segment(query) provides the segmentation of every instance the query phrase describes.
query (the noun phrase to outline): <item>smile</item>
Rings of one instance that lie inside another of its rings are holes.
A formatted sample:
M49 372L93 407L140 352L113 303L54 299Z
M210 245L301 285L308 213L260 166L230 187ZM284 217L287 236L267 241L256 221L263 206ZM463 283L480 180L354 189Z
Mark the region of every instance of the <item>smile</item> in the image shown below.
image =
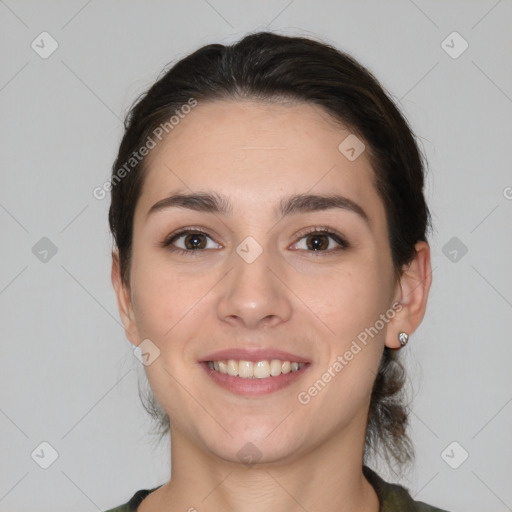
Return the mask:
M255 361L240 360L228 359L230 360L208 361L207 364L210 369L223 374L246 379L265 379L271 377L277 377L283 374L287 374L291 372L295 372L301 369L305 363L281 360L277 359Z

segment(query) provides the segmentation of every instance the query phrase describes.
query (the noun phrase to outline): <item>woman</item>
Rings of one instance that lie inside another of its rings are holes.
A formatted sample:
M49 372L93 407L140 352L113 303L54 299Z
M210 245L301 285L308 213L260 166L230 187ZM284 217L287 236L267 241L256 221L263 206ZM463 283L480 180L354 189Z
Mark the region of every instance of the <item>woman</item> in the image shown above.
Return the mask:
M111 180L112 201L108 218L114 238L112 278L128 340L136 346L157 404L155 414L172 440L172 479L158 488L138 491L128 503L110 512L307 510L358 511L439 511L413 500L406 489L385 482L364 464L373 449L402 465L413 452L406 434L407 415L400 398L405 375L396 355L423 319L431 280L430 254L426 236L430 218L423 194L423 161L410 128L375 78L352 58L329 46L307 39L258 32L231 46L207 45L175 64L139 99L129 114Z

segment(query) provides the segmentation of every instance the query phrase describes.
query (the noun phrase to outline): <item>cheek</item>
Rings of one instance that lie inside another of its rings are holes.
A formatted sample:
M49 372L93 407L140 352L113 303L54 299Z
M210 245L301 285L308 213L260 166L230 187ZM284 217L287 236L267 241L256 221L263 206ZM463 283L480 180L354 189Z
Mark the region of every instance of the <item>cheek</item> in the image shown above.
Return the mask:
M368 258L362 257L353 259L337 269L323 275L316 275L314 279L298 279L296 285L300 290L301 297L307 297L304 302L318 315L335 335L339 342L343 344L352 339L367 328L373 325L386 310L390 307L389 298L391 292L390 269L384 268L379 263L376 258Z
M148 338L154 339L157 344L170 336L175 326L197 300L203 286L200 279L193 279L180 273L178 269L170 269L161 261L154 261L145 260L143 256L133 260L132 299L138 330L141 334Z
M301 397L309 400L310 412L324 418L326 411L330 411L328 422L342 422L357 414L363 404L368 404L384 346L384 340L387 324L380 320L389 308L388 298L390 293L390 270L381 267L375 258L368 260L361 258L340 270L334 271L328 276L316 279L313 286L309 286L309 294L305 302L313 305L311 308L329 329L322 340L325 351L322 363L311 375ZM303 287L302 293L306 294L307 287Z

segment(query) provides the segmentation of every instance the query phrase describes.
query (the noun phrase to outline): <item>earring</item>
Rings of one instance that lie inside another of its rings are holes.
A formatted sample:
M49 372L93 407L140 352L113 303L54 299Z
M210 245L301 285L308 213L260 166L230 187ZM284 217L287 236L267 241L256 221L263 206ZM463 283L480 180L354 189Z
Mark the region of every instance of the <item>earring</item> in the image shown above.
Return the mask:
M398 336L399 342L401 347L404 347L408 342L409 335L405 332L400 332Z

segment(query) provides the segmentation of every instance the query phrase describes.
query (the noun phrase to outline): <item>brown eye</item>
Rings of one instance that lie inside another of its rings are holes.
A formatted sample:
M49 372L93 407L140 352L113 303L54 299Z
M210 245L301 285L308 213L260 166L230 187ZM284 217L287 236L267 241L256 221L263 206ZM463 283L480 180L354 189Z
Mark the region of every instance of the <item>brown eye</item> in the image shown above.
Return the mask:
M343 237L337 233L329 230L321 229L314 229L303 234L300 239L295 245L295 248L310 252L327 252L329 253L348 248L349 245Z
M183 235L184 240L184 244L186 248L191 250L200 249L204 249L206 246L206 240L204 235L200 233L191 234Z
M309 235L306 237L307 241L306 244L308 249L315 250L324 250L328 249L329 245L329 241L327 235L320 235L316 234L314 235Z
M183 230L168 237L162 244L162 246L167 248L172 251L185 253L189 253L215 248L220 248L221 246L215 243L209 235L201 231L189 229L190 230Z

